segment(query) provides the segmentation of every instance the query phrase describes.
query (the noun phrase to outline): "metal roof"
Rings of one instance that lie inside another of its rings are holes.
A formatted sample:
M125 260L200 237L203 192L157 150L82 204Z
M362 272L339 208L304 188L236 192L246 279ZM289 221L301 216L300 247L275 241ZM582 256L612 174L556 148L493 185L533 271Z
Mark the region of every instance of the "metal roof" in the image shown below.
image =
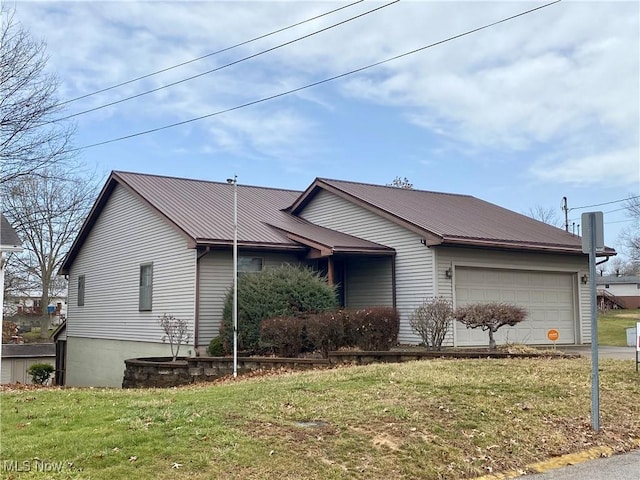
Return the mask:
M20 247L22 243L13 227L10 224L4 215L0 213L0 247L9 247L13 248Z
M55 343L27 343L25 344L3 344L2 349L2 357L5 358L30 357L55 357Z
M640 276L621 276L611 275L609 276L600 276L596 277L596 284L600 285L605 284L640 284Z
M269 224L279 230L283 231L291 240L303 244L327 254L337 254L341 253L364 254L391 255L395 253L395 249L313 224L300 218L288 214L283 217L281 222Z
M303 210L306 204L321 190L327 190L425 236L428 245L468 245L562 252L567 253L581 253L581 238L563 230L472 196L400 188L328 179L318 178L291 206L290 210L294 215ZM615 255L615 250L607 249L606 255Z
M321 250L323 254L348 253L391 255L394 249L309 223L297 216L319 191L327 190L423 236L428 245L462 245L581 254L581 239L560 229L471 196L415 190L319 178L304 192L238 184L238 242L241 247L307 251L309 247ZM233 184L135 173L114 171L108 179L63 264L60 273L66 274L83 243L114 189L119 185L136 195L183 233L190 246L230 246L233 238ZM615 251L609 249L602 254L615 255Z

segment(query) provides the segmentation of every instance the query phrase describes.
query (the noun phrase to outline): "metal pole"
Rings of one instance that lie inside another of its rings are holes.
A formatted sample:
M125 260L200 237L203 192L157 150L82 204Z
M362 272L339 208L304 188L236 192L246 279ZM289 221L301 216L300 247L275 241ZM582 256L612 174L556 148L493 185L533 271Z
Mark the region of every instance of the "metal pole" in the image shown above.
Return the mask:
M237 212L238 208L237 201L237 175L234 175L233 181L234 185L234 226L233 249L233 287L234 291L233 300L233 318L234 332L233 347L234 351L233 370L233 374L234 378L237 377L238 359L238 292L237 288L238 264L238 223Z
M591 227L589 232L590 236L589 255L589 269L590 287L591 309L591 333L592 355L592 370L591 374L592 392L592 428L595 432L599 430L599 374L598 351L598 330L596 300L596 269L595 265L596 255L596 217L595 213L589 213L589 218Z

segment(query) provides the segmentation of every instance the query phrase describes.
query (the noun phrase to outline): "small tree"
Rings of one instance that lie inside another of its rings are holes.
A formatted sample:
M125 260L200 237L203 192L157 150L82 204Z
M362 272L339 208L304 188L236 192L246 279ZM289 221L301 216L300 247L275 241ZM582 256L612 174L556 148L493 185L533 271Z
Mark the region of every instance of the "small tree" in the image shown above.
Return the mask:
M402 189L406 189L410 190L413 189L413 185L409 180L407 177L401 178L400 176L396 176L393 181L389 184L385 184L388 186Z
M489 337L489 350L496 350L496 344L494 334L499 328L506 325L513 326L522 321L526 318L527 314L526 310L521 307L515 305L504 303L493 302L485 304L473 304L458 308L454 313L454 317L468 328L479 328L484 331L488 331Z
M448 330L453 320L453 306L451 301L443 297L434 297L426 300L414 310L410 320L410 324L414 332L420 336L428 349L440 350Z
M43 385L48 381L51 375L55 371L54 367L50 364L44 363L34 363L27 369L27 373L32 376L32 381L34 384Z
M159 319L160 326L165 335L162 338L163 343L168 340L170 344L172 356L172 361L176 361L181 344L186 344L189 340L190 336L187 320L175 318L173 315L163 314Z

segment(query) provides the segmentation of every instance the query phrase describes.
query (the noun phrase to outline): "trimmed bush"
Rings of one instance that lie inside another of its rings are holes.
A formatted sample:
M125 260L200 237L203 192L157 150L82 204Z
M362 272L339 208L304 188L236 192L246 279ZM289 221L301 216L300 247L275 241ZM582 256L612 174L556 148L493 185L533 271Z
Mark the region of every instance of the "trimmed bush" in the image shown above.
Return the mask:
M426 300L414 310L410 320L410 324L413 331L421 337L425 346L429 349L440 350L444 340L453 320L453 306L451 301L443 297L435 297Z
M223 356L224 352L222 341L218 335L211 340L207 349L207 353L211 356Z
M308 339L313 348L319 350L322 354L324 358L328 358L328 352L339 348L344 345L345 338L344 333L344 311L328 312L312 315L306 320L306 331Z
M494 337L494 333L501 327L506 325L513 326L525 319L527 315L527 311L523 308L512 304L493 302L485 304L472 304L456 309L454 315L457 320L464 324L468 328L479 328L489 333L489 350L496 350L496 343Z
M329 285L324 277L306 267L285 264L281 266L266 269L260 272L250 273L239 276L238 281L238 348L242 350L257 351L260 347L260 325L263 320L278 317L303 317L309 314L322 312L336 308L336 292L334 287ZM226 297L220 334L225 352L231 352L233 344L233 321L232 317L233 291L231 288Z
M283 357L296 357L302 352L305 341L305 321L297 317L277 317L264 320L261 324L261 332L260 342L262 348L270 350L277 355Z
M27 373L32 376L31 377L33 384L44 385L48 381L51 375L55 371L54 367L50 364L44 363L34 363L27 369Z
M343 314L345 338L345 343L350 346L355 346L366 351L387 351L397 343L397 338L399 330L399 315L396 309L392 307L373 307L366 309L351 310Z

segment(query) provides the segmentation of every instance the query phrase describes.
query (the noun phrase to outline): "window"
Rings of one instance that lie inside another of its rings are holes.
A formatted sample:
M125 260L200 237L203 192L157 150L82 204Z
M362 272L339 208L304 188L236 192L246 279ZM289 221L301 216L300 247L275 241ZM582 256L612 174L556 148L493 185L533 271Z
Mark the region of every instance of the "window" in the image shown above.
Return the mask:
M77 305L79 306L84 306L85 300L85 275L79 275L78 278Z
M258 272L262 270L263 266L263 258L257 258L238 256L238 273L241 274L253 272Z
M139 288L139 311L152 311L152 297L153 275L153 264L151 263L140 265Z
M605 288L607 289L610 288L610 284L605 284Z

